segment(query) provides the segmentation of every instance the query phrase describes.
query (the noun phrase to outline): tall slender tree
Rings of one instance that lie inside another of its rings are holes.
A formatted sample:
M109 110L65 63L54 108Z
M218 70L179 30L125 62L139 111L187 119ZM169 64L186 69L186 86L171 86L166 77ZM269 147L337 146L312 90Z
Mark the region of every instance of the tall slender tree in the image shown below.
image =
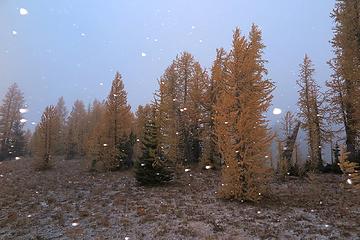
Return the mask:
M360 76L360 23L360 2L356 0L337 0L332 16L336 23L334 30L334 36L332 40L332 45L334 50L335 56L329 63L334 72L331 79L327 84L330 90L328 93L329 105L335 106L331 115L334 122L340 123L345 127L347 151L351 153L348 156L350 161L360 161L360 156L356 156L356 152L359 147L360 125L360 84L359 80Z
M307 165L309 170L319 170L323 167L322 156L322 140L324 139L323 130L322 132L323 122L324 110L321 105L322 100L320 99L321 97L319 87L313 77L315 69L309 57L305 55L303 62L300 66L299 78L297 81L299 88L299 94L298 105L300 109L299 116L302 122L302 127L307 131L308 137L308 141L309 155L310 157L307 161Z
M43 170L50 168L52 163L52 158L55 150L55 146L56 140L58 136L59 120L57 112L54 106L47 106L41 118L41 121L36 128L36 130L34 135L35 139L34 138L35 143L34 148L35 160L34 164L36 169Z
M65 149L66 143L66 132L67 122L68 112L65 103L64 98L61 96L58 100L57 104L56 104L55 108L57 112L59 120L59 133L57 141L56 146L55 154L60 155L64 155L66 152L66 147Z
M261 37L261 32L257 26L253 25L248 40L245 36L241 36L238 28L234 31L232 47L226 63L227 69L227 73L222 85L216 106L215 127L219 148L225 163L222 170L222 185L220 193L221 197L242 200L256 201L260 199L264 192L268 177L269 169L265 158L268 154L271 138L264 114L268 109L271 103L272 93L274 87L272 82L266 78L267 71L265 67L265 61L262 56L264 47Z
M127 94L124 88L124 85L120 73L117 72L113 81L112 84L111 90L105 103L103 118L96 128L97 129L92 141L93 146L91 151L92 159L92 166L100 164L102 169L109 170L115 170L123 167L127 159L126 148L126 143L129 139L133 117L130 111L130 106L127 102Z
M214 167L215 165L220 166L221 164L221 158L217 144L217 139L215 131L215 116L216 114L215 107L219 93L220 86L223 82L226 76L226 68L225 63L227 54L223 48L217 49L216 59L213 64L211 71L211 77L207 89L205 96L204 102L205 110L205 115L202 122L204 126L204 129L202 133L202 139L203 149L201 159L202 165L207 166Z
M84 156L85 154L86 131L87 121L87 114L84 103L80 100L76 100L73 107L68 119L66 138L66 156L68 160L76 156Z

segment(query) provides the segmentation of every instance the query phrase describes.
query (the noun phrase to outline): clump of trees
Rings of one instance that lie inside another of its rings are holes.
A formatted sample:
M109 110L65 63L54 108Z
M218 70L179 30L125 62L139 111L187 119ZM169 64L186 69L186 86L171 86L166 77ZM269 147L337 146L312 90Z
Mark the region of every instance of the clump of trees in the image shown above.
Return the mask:
M15 84L10 87L0 107L0 160L20 156L29 152L34 155L39 169L50 168L52 156L61 155L68 159L79 157L86 159L88 170L105 171L113 171L131 167L135 161L135 175L138 182L144 185L154 185L170 181L187 168L195 164L207 169L221 169L221 179L220 196L227 199L258 201L265 193L272 166L270 162L270 143L274 135L270 131L265 115L271 104L274 84L267 76L266 61L263 57L264 46L260 29L254 24L248 36L243 36L238 28L233 32L232 47L228 52L221 48L217 49L216 57L210 70L204 69L191 53L181 52L170 64L158 81L159 85L151 105L139 106L134 116L127 101L127 94L121 74L116 72L108 97L103 101L94 100L87 108L81 100L76 100L70 112L67 109L63 97L59 98L57 104L46 108L30 140L31 132L24 132L23 110L25 104L23 94ZM278 143L279 155L278 171L282 176L299 174L301 166L298 157L296 138L300 127L307 133L308 156L305 166L306 171L322 171L324 162L322 149L324 144L336 133L328 128L333 124L343 126L346 137L346 153L336 154L335 160L353 183L357 182L358 165L352 162L360 161L359 153L360 143L360 41L358 20L360 4L357 0L338 0L332 16L336 23L332 43L336 57L328 62L333 72L330 80L326 81L327 91L323 94L314 76L315 70L311 59L306 54L301 64L297 81L299 97L298 101L299 113L286 113L282 127L283 134L275 134Z

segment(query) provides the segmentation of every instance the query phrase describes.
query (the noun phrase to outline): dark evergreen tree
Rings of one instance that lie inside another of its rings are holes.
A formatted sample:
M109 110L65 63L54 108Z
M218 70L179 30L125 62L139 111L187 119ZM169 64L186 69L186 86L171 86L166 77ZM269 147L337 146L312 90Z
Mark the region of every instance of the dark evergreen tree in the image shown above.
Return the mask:
M142 148L143 152L141 157L135 164L135 170L136 178L139 183L143 185L158 185L165 182L172 180L173 176L172 172L164 163L164 158L159 146L157 125L156 127L154 120L148 120L144 128L144 138L142 142L143 146Z
M13 136L12 141L13 139L13 144L11 145L13 149L13 153L12 156L16 158L17 157L19 157L25 155L26 150L25 149L26 145L25 132L23 129L23 125L25 125L19 121L17 121L14 123L13 130Z

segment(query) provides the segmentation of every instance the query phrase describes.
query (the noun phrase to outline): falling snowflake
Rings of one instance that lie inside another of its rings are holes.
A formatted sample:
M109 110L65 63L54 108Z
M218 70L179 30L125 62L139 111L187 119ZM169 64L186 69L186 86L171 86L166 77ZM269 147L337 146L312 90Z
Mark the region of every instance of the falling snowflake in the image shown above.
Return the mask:
M194 29L197 27L195 26L190 27L193 29Z
M205 166L205 169L209 169L213 168L209 165Z
M81 36L84 37L87 35L85 33L81 33Z
M15 160L20 160L22 158L18 157L15 157Z
M21 119L20 122L22 123L26 123L27 121L27 119Z
M282 113L282 110L279 108L274 108L273 110L273 114L276 115L278 115Z
M29 110L25 108L22 108L18 110L20 111L18 112L23 113L27 113L28 111Z
M191 169L187 169L189 168L185 169L185 172L187 172L191 171Z
M108 146L108 144L104 143L103 145L104 147Z
M105 85L101 82L98 84L101 86Z
M20 8L19 11L20 15L23 16L27 15L28 14L28 10L24 8Z
M13 36L17 35L17 31L13 30L12 33L12 35L15 35Z
M148 55L146 53L142 52L141 55L142 57L146 57Z
M125 240L129 240L130 238L129 237L125 237Z
M352 184L352 181L349 177L349 180L348 178L346 182L350 185Z
M29 218L31 218L33 216L30 214L26 216Z
M36 125L36 122L31 122L32 125Z
M76 222L73 222L71 225L74 227L78 226L80 224Z

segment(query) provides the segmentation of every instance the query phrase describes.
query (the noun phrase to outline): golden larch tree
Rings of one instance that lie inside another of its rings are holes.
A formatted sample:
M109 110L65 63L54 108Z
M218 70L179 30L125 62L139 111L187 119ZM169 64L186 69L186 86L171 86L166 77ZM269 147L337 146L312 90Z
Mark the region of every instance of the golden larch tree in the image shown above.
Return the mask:
M233 37L232 48L227 58L226 65L227 71L224 78L216 104L215 127L220 152L225 163L221 173L222 185L220 191L220 196L227 199L233 199L255 201L259 200L263 195L266 188L270 169L268 165L266 157L268 154L271 138L264 114L270 106L274 87L272 82L266 78L267 72L265 65L265 60L262 58L264 46L261 38L261 32L257 26L253 24L248 40L245 36L241 36L238 27L234 32Z
M201 162L203 166L220 167L221 163L221 159L217 143L217 139L215 131L215 117L216 113L215 109L217 98L219 95L220 84L225 80L226 70L225 64L227 55L224 49L222 48L217 49L216 58L211 69L211 75L205 95L204 100L205 113L202 121L204 129L202 133L201 139L203 147L201 158Z
M95 128L94 135L92 138L92 145L90 153L91 163L92 170L97 165L104 170L114 170L122 168L127 158L125 146L130 134L132 125L133 117L130 111L130 106L127 102L127 96L121 76L118 71L115 75L110 92L105 103L103 117L99 124Z
M359 19L360 13L360 2L357 0L337 0L332 16L336 24L334 28L334 36L331 42L334 50L335 57L329 62L330 66L333 70L332 78L327 83L329 89L327 97L329 104L332 108L331 117L335 123L341 123L344 127L346 135L346 146L349 153L349 160L360 162L359 149L360 123L360 110L359 106L360 102L360 37L359 33L360 29Z
M36 169L42 170L50 168L52 163L52 158L54 153L56 140L58 136L59 120L57 112L54 106L48 106L42 115L41 120L36 129L34 135L34 150L35 159L34 164Z
M66 156L68 160L77 156L85 156L86 132L88 131L87 126L87 114L84 103L80 100L76 100L73 106L67 121L66 148Z

